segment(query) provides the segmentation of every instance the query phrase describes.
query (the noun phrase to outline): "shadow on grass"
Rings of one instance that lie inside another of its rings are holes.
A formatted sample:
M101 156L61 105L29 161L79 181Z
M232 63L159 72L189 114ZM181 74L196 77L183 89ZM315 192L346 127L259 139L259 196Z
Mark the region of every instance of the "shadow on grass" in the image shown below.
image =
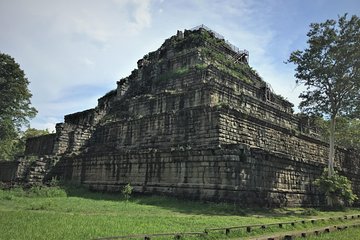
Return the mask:
M274 209L264 208L244 208L238 204L221 202L216 203L212 202L205 202L198 200L180 199L175 197L160 195L156 195L132 194L129 202L134 204L143 205L154 206L175 212L180 213L196 215L219 216L243 216L259 218L277 218L294 217L301 218L314 217L327 211L343 213L350 209L339 208L335 209L294 208L278 208ZM119 202L125 202L125 199L120 192L115 193L90 191L89 189L82 185L70 183L59 183L50 188L43 186L34 186L31 188L26 190L19 187L13 188L9 194L6 193L0 194L0 198L11 198L14 196L37 197L63 197L61 196L77 197L86 199Z
M195 200L181 199L173 197L161 195L156 195L132 194L129 202L141 205L147 205L154 206L181 213L189 214L202 215L231 216L249 216L261 218L266 217L276 218L293 217L300 217L304 218L317 216L320 211L329 211L330 209L299 208L279 208L275 209L263 208L246 208L242 207L237 204L227 203L222 202L220 203L197 201ZM67 184L62 186L68 196L78 197L95 200L120 201L125 201L125 200L120 193L97 192L91 191L83 186L79 185L71 185ZM337 211L342 212L346 210L342 208L343 209L331 209L331 211Z

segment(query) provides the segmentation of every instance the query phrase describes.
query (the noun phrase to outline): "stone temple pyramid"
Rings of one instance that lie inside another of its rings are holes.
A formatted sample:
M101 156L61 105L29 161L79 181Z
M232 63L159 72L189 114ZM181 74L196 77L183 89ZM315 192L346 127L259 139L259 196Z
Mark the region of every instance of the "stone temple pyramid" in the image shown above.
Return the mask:
M19 181L35 182L47 180L54 176L66 180L82 184L94 190L116 191L129 182L137 192L166 194L181 197L218 201L229 201L244 205L277 206L320 205L322 200L313 182L321 173L327 158L327 144L319 139L309 118L301 118L293 113L292 104L272 91L270 86L250 67L248 61L249 53L236 47L225 40L221 35L202 25L190 30L180 31L165 41L159 49L146 55L137 62L138 66L129 76L118 81L117 87L100 98L95 108L67 115L64 122L56 125L56 133L27 140L26 157L17 162L13 177ZM354 161L354 153L338 148L336 166L354 182L355 192L360 192L359 163ZM27 161L33 157L38 161Z

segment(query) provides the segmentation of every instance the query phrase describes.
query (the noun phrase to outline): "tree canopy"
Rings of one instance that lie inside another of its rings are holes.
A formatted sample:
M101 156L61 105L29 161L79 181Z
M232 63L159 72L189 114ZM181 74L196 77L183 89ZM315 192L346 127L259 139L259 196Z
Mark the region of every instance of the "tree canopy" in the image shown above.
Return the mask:
M339 117L336 119L335 140L336 145L349 149L354 149L360 152L360 119L356 118L343 117ZM329 134L330 121L319 117L316 120L316 124L324 141L328 141L330 133Z
M360 21L357 16L353 16L347 21L347 14L337 20L328 20L323 23L312 23L308 35L308 48L303 51L298 50L291 53L289 60L297 65L295 77L297 78L297 82L306 86L307 90L300 95L301 100L300 107L305 112L319 113L329 115L344 115L356 112L360 99L359 91L360 87L360 83L359 79L360 75Z
M333 167L334 153L335 125L335 121L338 116L353 116L359 113L360 108L360 21L358 17L354 15L349 20L346 14L335 20L328 20L322 23L311 23L308 35L307 47L304 51L299 50L292 52L288 61L297 65L295 75L298 84L303 84L307 89L299 95L302 100L299 107L303 112L310 113L320 114L330 119L330 130L329 169L329 176L334 173Z
M29 121L29 119L35 116L37 112L35 108L31 106L31 102L30 99L32 95L28 88L29 81L25 76L24 72L11 56L0 52L0 159L4 160L12 157L14 153L17 139L22 126L27 125Z

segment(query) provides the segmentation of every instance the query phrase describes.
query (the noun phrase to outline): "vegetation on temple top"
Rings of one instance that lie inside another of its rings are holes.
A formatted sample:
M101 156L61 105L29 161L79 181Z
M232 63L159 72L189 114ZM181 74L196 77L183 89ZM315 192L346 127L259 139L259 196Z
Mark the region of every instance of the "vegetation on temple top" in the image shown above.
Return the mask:
M250 75L252 70L248 65L243 64L234 62L234 59L229 58L227 55L221 52L215 50L208 47L202 47L204 48L200 48L200 50L203 55L207 60L210 63L220 70L236 78L238 78L248 83L252 82ZM256 74L251 74L254 75Z
M167 69L163 72L152 79L145 79L145 81L133 81L136 72L133 72L129 78L131 85L129 93L134 96L140 94L150 91L150 82L156 86L162 85L167 83L169 79L174 79L179 78L187 74L193 70L203 70L209 66L213 66L221 72L249 84L262 83L265 87L266 83L261 78L257 72L246 63L239 62L235 61L236 54L224 39L216 37L214 33L205 29L201 28L197 30L185 30L183 38L181 34L167 39L159 50L146 54L141 61L141 64L145 63L145 67L142 68L143 73L142 75L146 78L159 70L157 69L165 67L158 67L155 65L167 65L167 57L168 51L175 50L172 57L176 58L180 58L189 54L193 54L200 53L199 58L196 64L192 63L187 65L181 65L174 69ZM287 108L293 105L280 96L272 93L274 102Z
M229 55L225 53L225 49L229 50L230 48L227 44L224 39L220 39L215 37L212 33L206 30L200 29L199 30L189 31L184 31L185 38L179 38L175 37L171 39L172 43L175 47L178 52L185 50L183 49L197 48L200 50L203 60L207 65L212 64L220 70L232 76L240 79L248 83L251 83L253 77L260 78L257 74L251 67L246 64L235 62L235 59Z
M226 44L224 40L216 38L211 32L201 29L197 30L193 31L189 30L185 30L184 36L186 37L182 38L176 38L172 39L172 44L174 44L176 50L180 51L184 49L188 49L190 48L206 46L208 44L212 44L216 46L221 46L225 47Z

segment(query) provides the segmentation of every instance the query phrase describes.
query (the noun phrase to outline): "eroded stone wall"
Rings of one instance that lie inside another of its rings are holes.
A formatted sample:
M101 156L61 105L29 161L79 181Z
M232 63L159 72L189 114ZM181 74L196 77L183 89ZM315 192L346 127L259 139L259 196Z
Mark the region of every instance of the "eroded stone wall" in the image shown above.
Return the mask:
M168 148L179 145L184 146L197 146L201 145L205 146L218 145L218 118L217 114L199 107L186 110L182 110L175 113L165 113L142 117L137 119L122 121L111 122L97 128L89 141L89 152L103 152L122 149L151 148Z
M3 182L12 182L16 180L18 176L17 174L19 165L19 161L0 161L0 181Z
M54 147L53 154L55 155L60 154L77 153L84 149L82 148L89 143L88 142L92 135L95 130L97 123L102 119L106 112L106 106L101 106L101 108L99 107L81 112L70 114L65 116L65 122L56 125L56 141ZM102 102L102 104L107 105Z
M26 155L49 155L53 154L55 142L56 142L56 134L47 134L49 135L44 135L31 138L27 139L26 143L25 154Z
M188 149L182 147L167 149L146 149L134 151L120 151L66 158L58 164L54 173L66 179L83 184L95 190L104 191L119 191L125 184L129 183L134 187L136 192L149 193L159 193L188 198L215 201L225 201L234 202L246 206L265 206L269 207L290 206L317 206L325 202L318 192L313 180L319 177L325 164L315 162L296 161L288 155L265 151L261 149L244 147L237 145L222 145L217 148L208 149L204 148ZM359 185L358 172L349 170L344 172L353 182L355 191L359 191Z
M318 205L320 200L312 181L322 172L322 165L294 161L287 156L265 152L259 149L242 148L237 145L225 145L216 149L183 149L136 151L121 152L96 155L88 155L77 158L68 158L57 166L57 173L66 178L86 185L95 190L119 191L124 184L129 183L139 192L152 193L162 193L189 198L217 201L230 201L245 205L278 206Z

